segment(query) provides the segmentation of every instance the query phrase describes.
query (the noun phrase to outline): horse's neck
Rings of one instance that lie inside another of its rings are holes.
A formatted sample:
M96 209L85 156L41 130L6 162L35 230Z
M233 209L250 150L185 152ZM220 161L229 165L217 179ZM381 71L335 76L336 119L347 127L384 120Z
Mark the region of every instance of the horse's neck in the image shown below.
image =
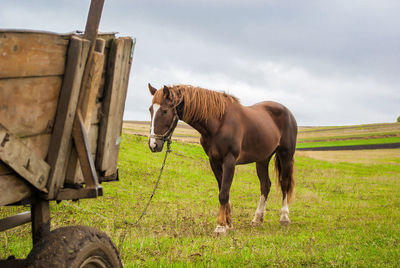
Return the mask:
M215 119L210 119L206 121L196 122L185 122L195 129L204 137L208 137L214 135L215 135L214 131L220 127L216 126L220 123L219 120Z
M177 108L177 111L179 119L183 121L198 131L203 137L207 137L215 134L214 132L218 129L219 129L220 120L216 118L211 118L207 120L198 122L189 122L182 119L184 111L183 104L182 102Z

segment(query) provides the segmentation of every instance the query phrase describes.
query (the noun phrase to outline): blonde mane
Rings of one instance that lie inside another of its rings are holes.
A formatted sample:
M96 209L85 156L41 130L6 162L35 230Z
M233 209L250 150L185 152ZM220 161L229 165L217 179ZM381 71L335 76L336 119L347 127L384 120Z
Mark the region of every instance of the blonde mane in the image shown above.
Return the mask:
M225 112L225 109L228 102L233 103L239 103L239 100L235 97L224 92L218 92L188 85L176 85L172 86L168 86L173 102L177 104L184 100L184 111L182 120L188 123L191 122L195 122L210 119L208 118L214 117L221 119ZM161 103L163 98L163 90L159 90L154 94L153 102Z

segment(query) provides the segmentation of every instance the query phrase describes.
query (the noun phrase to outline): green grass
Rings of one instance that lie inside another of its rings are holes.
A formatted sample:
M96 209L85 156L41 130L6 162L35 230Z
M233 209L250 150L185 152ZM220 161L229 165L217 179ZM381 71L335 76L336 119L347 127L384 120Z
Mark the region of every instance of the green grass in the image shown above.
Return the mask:
M274 182L268 201L264 224L256 228L249 226L259 199L259 185L254 165L238 166L231 191L231 201L233 208L234 229L225 237L213 237L219 207L217 185L209 166L207 158L199 145L173 142L172 146L173 152L169 157L158 189L147 214L137 226L131 225L140 215L152 191L164 154L151 154L147 146L147 138L124 134L120 152L120 182L104 184L104 196L94 200L82 200L76 203L71 202L51 203L52 217L52 228L70 225L87 225L96 227L108 233L120 251L125 267L188 267L257 267L282 266L286 267L313 266L397 267L400 259L400 165L387 164L369 165L327 162L296 156L296 176L297 184L295 201L290 207L291 226L284 228L279 225L279 215L281 207L281 195ZM21 258L28 254L31 246L29 226L25 225L0 233L0 259L11 255ZM25 209L3 206L0 210L0 218Z
M351 140L327 141L313 142L307 142L299 143L297 144L297 148L310 148L319 147L336 146L340 146L361 145L382 144L392 143L396 143L400 142L400 137L390 137L388 138L367 139Z
M346 140L367 139L384 138L391 137L395 137L400 135L400 131L396 131L394 132L374 132L363 134L356 134L339 136L323 136L319 137L303 138L301 137L297 139L297 143L310 142L328 141L341 140Z

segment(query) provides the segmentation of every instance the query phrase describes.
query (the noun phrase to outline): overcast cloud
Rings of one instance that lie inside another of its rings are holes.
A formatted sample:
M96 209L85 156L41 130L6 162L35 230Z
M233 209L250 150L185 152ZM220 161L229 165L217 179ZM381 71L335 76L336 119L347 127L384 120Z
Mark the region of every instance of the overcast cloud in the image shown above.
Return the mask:
M238 97L245 106L264 100L274 100L284 104L291 109L300 125L337 125L382 122L394 122L400 113L400 1L383 0L379 1L317 1L185 0L174 0L106 1L100 26L100 31L119 31L120 35L137 37L137 41L125 112L125 120L149 120L148 108L151 99L146 83L151 82L155 87L183 83L228 92ZM43 1L10 1L3 3L0 12L0 28L22 28L64 32L84 29L90 1Z

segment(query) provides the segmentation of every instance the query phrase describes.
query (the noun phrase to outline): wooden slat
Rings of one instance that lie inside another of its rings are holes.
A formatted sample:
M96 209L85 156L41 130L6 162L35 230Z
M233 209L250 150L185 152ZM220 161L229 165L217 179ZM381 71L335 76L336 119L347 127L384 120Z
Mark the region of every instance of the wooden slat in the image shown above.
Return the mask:
M38 156L42 159L45 159L47 154L48 146L50 139L51 136L48 134L44 134L46 135L42 135L28 138L21 139L22 143L23 143ZM0 162L0 175L9 175L14 174L16 173L1 161Z
M15 174L16 175L0 175L0 206L11 204L22 200L32 195L32 188L22 178Z
M44 134L40 135L36 135L34 136L21 138L21 141L31 150L38 155L41 159L45 160L46 159L51 138L51 134Z
M88 16L87 19L85 30L84 38L90 40L94 41L97 37L98 29L104 4L104 0L92 0L91 3Z
M12 133L20 137L35 135L42 133L51 133L53 123L57 107L57 103L62 82L62 76L54 77L25 78L13 79L0 79L0 123L7 127ZM2 67L4 63L0 61Z
M90 130L90 126L92 122L92 116L95 111L96 107L96 99L98 91L100 84L104 62L104 56L103 52L99 52L95 51L93 55L93 58L90 66L89 73L88 81L86 81L86 88L82 89L87 93L83 97L82 103L80 107L86 130L88 131ZM104 50L104 40L100 50Z
M6 218L0 219L0 232L16 227L22 225L31 221L31 215L30 211L26 211Z
M77 106L79 93L89 51L90 43L86 40L73 36L71 39L68 51L68 56L66 69L59 101L53 134L50 143L48 158L48 162L52 167L48 186L49 192L47 198L51 199L55 198L58 190L64 184L66 168L66 164L71 150L72 142L72 128Z
M99 185L94 163L91 152L90 153L89 143L83 120L79 110L76 115L76 119L74 122L73 131L73 135L74 141L82 171L84 178L85 178L86 188L97 188Z
M104 40L98 39L97 41L98 45L96 45L96 51L93 52L92 57L88 61L83 80L78 102L78 108L81 112L82 118L85 128L86 133L89 133L93 114L96 108L96 99L101 79L104 62L104 48L105 44ZM72 184L80 183L84 179L80 177L81 172L79 171L80 167L78 163L78 155L73 147L68 164L66 176L66 182ZM79 124L77 122L73 124Z
M50 233L50 213L49 200L37 199L31 206L32 231L32 236L33 244L35 244L41 240Z
M59 35L46 33L12 32L0 32L0 78L24 77L33 76L48 76L63 75L64 73L66 53L68 44L68 40Z
M72 189L70 188L60 189L56 198L56 200L74 200L86 198L96 198L103 195L103 189L100 185L98 188L86 188Z
M128 83L131 64L131 53L133 44L131 38L117 38L111 48L108 61L107 75L107 84L105 89L102 116L103 114L100 124L100 130L98 144L96 163L96 167L103 172L102 176L108 176L116 173L119 148L119 144L121 136L123 115L127 90Z
M47 192L46 185L49 176L50 166L43 160L32 151L18 138L9 131L2 125L0 123L0 160L1 160L10 167L22 177L38 189L44 192Z

